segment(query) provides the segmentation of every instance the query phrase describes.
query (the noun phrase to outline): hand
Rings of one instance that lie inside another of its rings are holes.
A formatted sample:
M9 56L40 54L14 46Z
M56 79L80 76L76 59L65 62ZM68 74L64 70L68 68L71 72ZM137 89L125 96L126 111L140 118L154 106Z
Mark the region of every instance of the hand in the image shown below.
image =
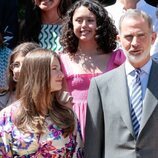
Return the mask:
M72 96L71 96L69 92L65 91L59 91L57 94L57 99L59 102L59 103L72 109L73 103L72 104L73 98Z

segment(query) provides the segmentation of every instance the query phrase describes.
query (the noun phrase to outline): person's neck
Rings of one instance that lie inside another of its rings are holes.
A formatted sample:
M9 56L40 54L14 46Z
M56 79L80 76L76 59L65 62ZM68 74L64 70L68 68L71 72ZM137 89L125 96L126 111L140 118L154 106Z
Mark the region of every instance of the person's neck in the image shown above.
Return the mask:
M123 4L125 10L130 9L136 9L136 6L139 0L118 0L119 2Z
M96 41L90 40L92 41L81 41L83 40L79 41L78 47L78 51L81 53L89 55L87 54L95 54L96 53L98 49L98 45L97 45Z
M42 12L42 23L45 24L59 24L61 21L61 19L56 10L52 10L54 11L48 11Z
M84 54L88 56L94 56L100 54L102 54L102 51L100 49L99 50L97 46L94 46L90 45L92 46L86 45L79 45L78 49L78 53L82 55L84 55Z

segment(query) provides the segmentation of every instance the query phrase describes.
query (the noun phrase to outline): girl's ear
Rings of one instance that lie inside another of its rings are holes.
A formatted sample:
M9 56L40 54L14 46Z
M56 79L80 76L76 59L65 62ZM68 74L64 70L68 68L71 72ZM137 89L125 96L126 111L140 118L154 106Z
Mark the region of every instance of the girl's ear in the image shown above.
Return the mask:
M116 37L116 40L120 42L120 36L119 33Z

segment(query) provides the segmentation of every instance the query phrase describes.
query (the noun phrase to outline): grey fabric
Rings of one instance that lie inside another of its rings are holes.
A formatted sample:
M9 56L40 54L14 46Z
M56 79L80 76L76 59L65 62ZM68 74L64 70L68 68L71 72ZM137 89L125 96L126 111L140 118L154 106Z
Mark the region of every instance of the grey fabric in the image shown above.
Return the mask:
M158 64L153 61L150 74L144 102L140 128L140 132L137 139L135 138L132 125L130 113L128 88L127 83L125 72L124 64L120 66L120 67L105 74L97 77L91 80L91 82L88 97L88 106L87 113L85 149L85 158L157 158L158 156L158 98Z

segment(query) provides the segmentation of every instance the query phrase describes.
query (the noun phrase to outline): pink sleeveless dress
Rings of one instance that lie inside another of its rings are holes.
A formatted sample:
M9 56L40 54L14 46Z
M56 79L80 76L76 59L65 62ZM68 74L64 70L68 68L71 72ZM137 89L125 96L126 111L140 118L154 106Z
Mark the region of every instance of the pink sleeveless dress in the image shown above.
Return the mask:
M76 74L75 71L70 63L70 59L68 55L69 54L61 53L60 56L61 65L63 73L64 73L67 84L68 91L69 91L73 98L73 104L74 102L73 109L76 114L80 122L81 127L81 131L83 139L84 141L84 133L86 121L87 102L88 91L90 83L91 78L99 75L103 73L87 74ZM125 57L123 52L121 51L123 50L118 50L113 52L111 57L109 60L108 65L105 71L106 72L115 68L119 66L125 61Z

